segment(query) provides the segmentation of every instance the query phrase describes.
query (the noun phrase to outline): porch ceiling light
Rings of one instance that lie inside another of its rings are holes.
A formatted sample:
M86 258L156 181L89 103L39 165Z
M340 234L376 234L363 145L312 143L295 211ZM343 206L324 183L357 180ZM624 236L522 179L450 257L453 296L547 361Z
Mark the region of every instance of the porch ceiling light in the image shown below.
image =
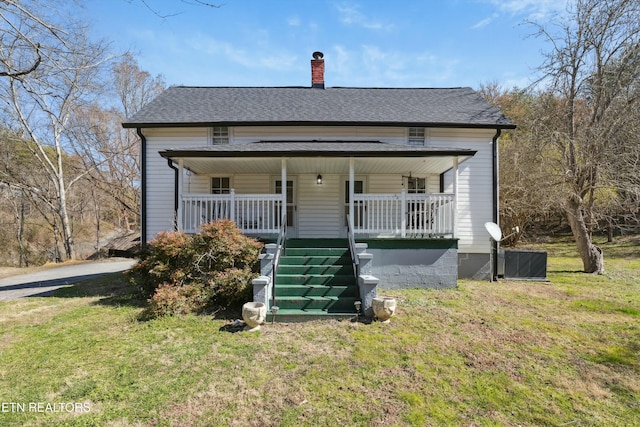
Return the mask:
M318 185L322 184L322 176L323 175L319 174L317 176L317 183Z

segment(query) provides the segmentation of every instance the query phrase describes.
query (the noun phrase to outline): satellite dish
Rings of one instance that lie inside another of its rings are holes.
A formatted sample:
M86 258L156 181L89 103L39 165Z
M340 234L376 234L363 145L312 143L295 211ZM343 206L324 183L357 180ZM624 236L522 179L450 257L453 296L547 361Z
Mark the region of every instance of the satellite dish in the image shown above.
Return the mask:
M500 228L496 223L490 222L486 222L484 225L487 231L493 239L494 240L498 242L500 241L502 237L502 233Z

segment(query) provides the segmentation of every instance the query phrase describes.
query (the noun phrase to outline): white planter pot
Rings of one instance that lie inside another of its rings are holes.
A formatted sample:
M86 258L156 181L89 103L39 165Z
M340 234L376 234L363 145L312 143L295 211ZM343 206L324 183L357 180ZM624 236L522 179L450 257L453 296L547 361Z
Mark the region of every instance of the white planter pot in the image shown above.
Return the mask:
M260 329L260 325L265 321L266 317L266 313L267 309L265 304L260 302L248 302L243 305L242 311L242 315L243 319L247 326L246 326L245 330L252 331Z
M375 317L380 321L384 323L389 323L391 318L394 314L396 310L396 305L397 303L395 298L387 297L375 297L372 301L372 306Z

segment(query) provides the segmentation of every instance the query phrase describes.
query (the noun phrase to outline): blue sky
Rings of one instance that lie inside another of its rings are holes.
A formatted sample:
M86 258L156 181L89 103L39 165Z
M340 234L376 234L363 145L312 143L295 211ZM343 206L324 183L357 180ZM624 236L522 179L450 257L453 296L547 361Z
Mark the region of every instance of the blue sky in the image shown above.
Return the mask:
M469 86L477 89L481 83L496 82L505 87L526 86L535 76L535 68L543 62L541 52L548 47L540 40L530 36L535 28L524 24L525 19L545 23L553 13L563 13L566 0L433 0L205 0L221 6L217 8L194 5L197 0L86 0L83 17L90 23L94 36L112 40L114 50L130 50L136 54L140 67L155 75L162 74L169 85L236 86L309 86L311 53L318 50L325 54L325 81L327 86L372 87L446 87Z

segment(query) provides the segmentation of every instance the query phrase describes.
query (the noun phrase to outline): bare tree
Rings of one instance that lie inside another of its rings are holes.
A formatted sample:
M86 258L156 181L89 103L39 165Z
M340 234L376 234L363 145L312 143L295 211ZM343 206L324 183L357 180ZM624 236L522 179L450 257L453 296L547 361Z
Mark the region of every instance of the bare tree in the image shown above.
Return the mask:
M130 3L139 3L142 5L148 10L159 18L164 19L179 15L183 13L183 11L179 11L173 10L170 12L162 12L158 7L152 0L124 0ZM181 3L191 5L199 6L203 6L216 9L221 7L221 6L202 0L180 0Z
M67 192L87 172L79 172L69 176L64 160L71 145L67 133L71 116L78 106L90 102L100 89L99 78L107 57L106 43L90 41L85 28L71 17L63 14L62 3L52 2L43 3L34 0L30 1L2 1L4 13L11 12L10 27L16 29L11 40L2 39L2 63L8 72L0 80L0 96L5 104L4 112L6 123L24 135L25 146L44 172L54 196L48 201L57 218L52 222L55 235L56 229L60 232L66 258L75 258L75 253L71 219L67 206ZM26 44L34 47L38 64L32 69L25 69L23 56ZM44 194L44 188L25 187L32 195ZM32 20L37 20L41 26L31 25Z
M1 0L0 5L0 27L2 31L0 38L0 77L19 77L24 76L35 71L42 61L42 52L38 41L33 38L33 33L48 33L57 38L62 31L35 12L44 10L44 6L38 1L20 1Z
M507 90L502 88L496 83L480 85L479 91L487 101L501 110L519 127L515 130L507 131L501 136L499 148L500 168L500 223L505 235L510 235L505 244L516 245L523 234L541 224L548 224L548 220L557 216L558 208L556 201L563 195L553 181L553 171L550 166L548 154L540 142L544 137L540 132L540 121L545 119L545 112L541 97L526 89L515 88ZM520 231L516 233L511 232L516 226Z
M640 104L637 88L640 75L638 60L640 53L640 0L576 0L570 7L566 17L549 25L536 24L538 35L544 37L552 46L541 69L544 75L541 81L548 119L541 124L548 150L554 157L554 171L564 194L561 204L572 230L586 272L604 273L603 251L593 243L592 233L599 225L598 207L603 200L603 192L620 190L625 183L611 181L621 163L610 161L620 147L630 142L623 139L630 119Z
M77 109L73 119L73 128L76 151L84 163L92 183L116 202L120 208L121 226L127 230L137 223L139 212L139 139L133 130L122 128L121 123L129 116L136 112L164 90L165 84L162 76L153 77L147 72L140 69L133 55L127 53L112 65L109 89L115 96L114 107L108 108L96 103Z

